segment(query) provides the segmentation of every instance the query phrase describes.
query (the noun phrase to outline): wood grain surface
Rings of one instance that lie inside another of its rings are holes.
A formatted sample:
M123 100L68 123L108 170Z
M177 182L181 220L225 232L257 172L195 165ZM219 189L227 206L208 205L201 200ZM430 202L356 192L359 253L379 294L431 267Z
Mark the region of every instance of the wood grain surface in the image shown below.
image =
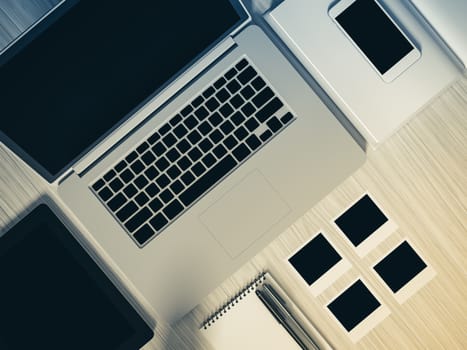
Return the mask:
M214 291L197 307L176 325L170 326L158 323L154 340L143 349L211 349L197 330L203 320L261 271L269 270L289 295L336 349L467 349L467 343L467 77L463 77L432 101L395 134L376 150L369 150L367 163L296 222L273 242ZM343 254L352 264L352 268L320 296L313 297L298 278L288 272L285 260L294 250L323 229ZM360 258L331 223L332 219L367 190L371 193L389 216L397 223L398 229L366 257ZM361 276L392 313L358 343L354 344L327 311L325 305L357 276ZM416 247L426 261L437 273L434 279L401 305L370 268L394 247L401 238L408 238ZM53 190L46 183L4 146L0 143L0 231L7 229L24 210L42 194ZM22 30L37 17L58 1L14 1L0 0L0 49ZM33 6L21 13L21 6Z

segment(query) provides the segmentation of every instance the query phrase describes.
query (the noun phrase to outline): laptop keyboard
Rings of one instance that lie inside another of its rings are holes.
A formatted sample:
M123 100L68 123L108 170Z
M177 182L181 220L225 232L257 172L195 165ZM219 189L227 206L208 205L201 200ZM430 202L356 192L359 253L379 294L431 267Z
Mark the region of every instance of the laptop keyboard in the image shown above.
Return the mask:
M154 133L130 152L91 186L92 190L121 224L130 236L141 246L158 234L223 178L243 163L295 119L279 98L246 59L242 58L211 85L164 124Z

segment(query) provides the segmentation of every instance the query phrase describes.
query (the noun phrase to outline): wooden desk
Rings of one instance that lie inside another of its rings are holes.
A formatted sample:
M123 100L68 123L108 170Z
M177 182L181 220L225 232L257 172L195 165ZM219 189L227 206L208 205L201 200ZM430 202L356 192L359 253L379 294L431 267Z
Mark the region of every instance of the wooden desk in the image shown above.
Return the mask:
M336 349L467 349L467 150L467 78L466 76L440 95L376 151L369 151L366 164L294 224L254 258L228 279L182 320L172 327L159 324L153 341L144 349L210 349L197 331L198 326L206 317L261 271L268 269L272 274ZM324 230L353 265L352 269L321 295L315 298L287 270L284 260L295 249L321 230ZM364 259L359 258L331 224L331 220L365 191L370 191L400 228ZM390 309L392 314L355 345L325 310L325 305L346 285L358 275L362 276ZM400 237L406 237L413 242L437 273L436 277L401 306L371 270L371 266L390 249ZM0 144L0 227L2 231L29 205L43 193L51 191L48 185Z

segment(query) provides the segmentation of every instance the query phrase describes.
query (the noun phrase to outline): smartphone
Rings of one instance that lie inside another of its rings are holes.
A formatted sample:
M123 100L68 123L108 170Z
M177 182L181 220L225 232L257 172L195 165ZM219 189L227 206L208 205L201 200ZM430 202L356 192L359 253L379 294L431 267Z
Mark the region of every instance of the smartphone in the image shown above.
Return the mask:
M421 53L384 9L376 0L341 0L329 9L329 15L344 34L353 44L385 82L389 83L400 75L421 57Z

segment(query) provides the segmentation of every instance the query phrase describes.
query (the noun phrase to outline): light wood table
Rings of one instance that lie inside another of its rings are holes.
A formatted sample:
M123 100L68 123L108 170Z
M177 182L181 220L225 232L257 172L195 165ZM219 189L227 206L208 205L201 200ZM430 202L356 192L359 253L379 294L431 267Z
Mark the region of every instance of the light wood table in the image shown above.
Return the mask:
M211 349L196 330L203 320L261 271L269 270L296 303L336 349L467 349L467 86L466 76L436 98L407 124L375 151L368 151L367 163L296 222L273 242L202 301L200 305L174 326L158 324L155 339L143 349ZM322 230L326 232L346 258L352 263L352 268L320 296L314 297L287 268L285 260L295 249ZM364 258L359 258L330 221L365 191L369 191L398 225L397 231ZM325 305L357 276L362 276L372 289L391 310L391 314L358 343L354 344L327 312ZM401 237L407 238L416 246L423 257L436 271L436 277L403 304L399 304L370 267L387 253ZM43 193L50 191L50 187L5 147L0 144L0 231L9 227L16 217Z

